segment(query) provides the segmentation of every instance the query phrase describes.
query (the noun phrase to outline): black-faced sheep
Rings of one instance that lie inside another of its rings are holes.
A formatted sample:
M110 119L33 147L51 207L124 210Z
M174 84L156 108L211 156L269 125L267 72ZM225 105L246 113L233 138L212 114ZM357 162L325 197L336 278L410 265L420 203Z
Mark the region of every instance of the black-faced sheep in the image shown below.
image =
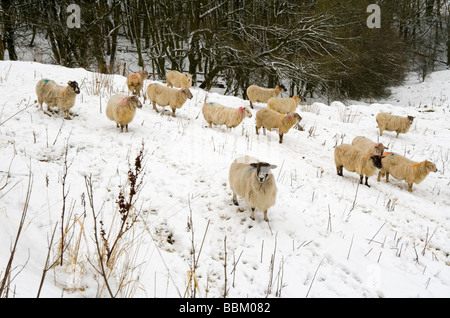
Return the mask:
M337 173L339 176L343 176L343 168L351 172L356 172L360 177L360 184L363 184L363 178L365 175L365 185L370 187L368 183L368 178L375 174L376 170L382 168L382 156L373 154L368 154L357 148L351 145L347 144L341 144L335 148L334 157Z
M302 118L299 114L295 113L281 114L273 110L266 108L264 108L259 110L256 114L256 132L259 136L259 130L262 126L265 134L265 129L271 130L273 129L277 129L279 134L279 143L282 143L283 139L283 135L289 131L291 127L300 122Z
M286 90L284 86L280 84L281 85L278 85L274 88L263 88L256 85L251 85L247 88L246 92L250 102L250 106L253 110L253 103L257 102L261 102L266 103L270 98L275 97L279 97L282 92Z
M239 158L237 158L231 165L229 172L229 181L231 189L233 192L233 203L238 206L237 195L243 197L250 206L252 211L250 216L253 220L255 219L254 214L256 208L264 213L264 220L268 222L267 212L269 208L276 204L277 189L275 179L270 169L274 169L278 166L269 164L247 156Z
M221 105L221 104L209 102L210 103L205 103L202 109L203 116L208 123L211 128L212 124L217 125L226 125L228 129L236 127L242 122L244 118L251 118L252 115L249 109L245 107L234 108Z
M412 193L412 187L413 183L418 184L426 178L430 172L436 172L437 170L435 164L427 160L420 162L416 162L409 159L396 153L392 152L387 152L383 155L385 156L382 160L382 168L378 175L378 181L380 181L380 178L386 176L386 182L389 182L389 173L395 178L401 180L405 180L408 185L408 191Z
M153 109L157 112L159 112L157 108L156 109L156 104L163 107L170 106L172 110L172 116L175 117L175 112L177 108L181 108L183 106L187 99L191 99L193 96L189 89L185 88L179 89L169 88L163 85L156 83L151 83L147 88L147 93L149 99L153 105Z
M166 79L167 87L169 87L188 88L192 86L192 74L184 74L177 71L169 71L166 76Z
M64 112L64 118L70 120L69 111L75 104L76 95L80 93L80 90L77 81L69 81L67 86L61 86L57 84L52 80L46 79L41 79L36 86L36 93L38 98L38 102L40 105L40 109L43 110L43 103L45 102L47 105L47 109L50 110L49 107L56 106Z
M127 86L129 90L133 95L137 95L139 96L144 84L144 81L149 78L149 76L148 72L144 71L139 71L139 72L132 74L130 74L127 78Z
M397 133L396 137L398 137L400 133L404 133L408 132L412 124L415 117L411 116L404 117L391 115L386 113L380 113L376 116L376 120L378 124L378 127L380 131L380 135L382 135L384 131L394 131Z
M363 136L358 136L353 139L352 144L354 146L366 153L381 155L386 151L384 150L389 148L385 147L382 143L376 143L371 140L370 139Z
M106 110L106 114L109 119L116 122L117 127L121 127L121 132L123 132L123 128L125 128L128 133L128 125L133 119L135 115L136 108L141 108L142 105L137 96L127 96L122 94L118 94L111 97L108 102Z

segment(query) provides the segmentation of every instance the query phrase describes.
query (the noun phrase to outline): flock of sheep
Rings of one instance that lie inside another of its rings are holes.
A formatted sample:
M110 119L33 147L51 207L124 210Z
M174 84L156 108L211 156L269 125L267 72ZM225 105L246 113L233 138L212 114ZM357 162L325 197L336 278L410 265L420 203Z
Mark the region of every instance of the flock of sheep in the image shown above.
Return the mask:
M376 143L365 137L356 137L351 144L341 144L335 148L334 156L337 174L343 177L343 168L360 176L361 185L365 176L365 185L369 186L368 180L379 168L378 181L385 176L388 183L390 174L398 180L405 180L408 185L408 191L412 192L412 183L418 184L432 171L436 172L436 166L430 161L414 162L394 152L385 152L386 147L380 143ZM276 202L277 189L274 177L271 171L277 166L246 156L237 159L232 163L229 172L229 181L233 196L233 204L238 205L237 196L243 197L252 209L251 218L254 219L254 211L257 209L264 212L264 220L268 221L267 212ZM261 129L278 130L280 144L283 140L283 136L295 125L301 121L301 116L295 112L302 98L298 96L287 98L279 97L285 89L283 85L279 85L272 89L252 85L246 90L252 109L255 102L267 103L267 107L256 112L256 134ZM155 105L162 107L169 106L172 110L172 116L175 117L176 109L181 108L187 100L193 97L189 89L192 85L192 75L173 71L167 73L166 84L152 83L147 86L147 95L155 111L159 112ZM128 125L133 119L137 108L141 108L142 104L138 98L149 75L145 70L128 76L127 86L132 95L116 94L109 99L105 115L119 127L128 131ZM67 86L61 86L49 79L41 79L35 87L41 111L44 101L49 108L55 106L64 112L64 117L68 120L70 108L74 106L76 97L80 92L77 82L69 81ZM202 108L203 117L209 125L224 125L229 129L236 127L246 118L251 118L252 114L247 107L234 108L211 102L205 102ZM404 117L395 116L385 113L379 113L376 118L381 135L386 131L395 131L397 135L408 132L415 117L410 116Z

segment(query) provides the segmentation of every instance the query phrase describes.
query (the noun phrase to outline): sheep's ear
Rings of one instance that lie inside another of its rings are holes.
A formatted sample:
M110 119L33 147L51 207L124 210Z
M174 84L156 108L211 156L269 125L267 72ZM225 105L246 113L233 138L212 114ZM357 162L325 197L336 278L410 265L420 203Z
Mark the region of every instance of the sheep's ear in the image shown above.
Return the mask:
M277 167L277 165L270 165L270 167L268 168L272 169L276 169Z
M258 167L258 163L250 163L250 165L252 169L256 169Z

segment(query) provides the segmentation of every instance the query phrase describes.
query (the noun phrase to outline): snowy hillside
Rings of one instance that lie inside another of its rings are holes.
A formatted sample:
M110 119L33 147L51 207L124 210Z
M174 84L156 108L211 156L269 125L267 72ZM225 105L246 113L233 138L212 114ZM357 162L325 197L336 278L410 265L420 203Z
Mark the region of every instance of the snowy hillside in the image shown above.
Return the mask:
M243 297L449 297L450 291L450 71L436 72L423 84L412 78L402 88L395 88L388 102L368 105L362 102L346 105L337 101L327 105L318 102L300 106L297 111L303 118L301 125L305 130L290 129L281 145L275 132L256 136L253 116L229 133L225 127L207 128L200 110L205 100L235 107L248 106L248 101L192 88L193 97L172 118L170 108L156 114L147 100L130 124L128 133L122 133L105 115L106 104L112 93L126 92L125 77L100 75L85 71L35 63L0 61L0 252L0 275L2 279L11 253L26 200L30 171L32 175L32 188L24 226L19 239L12 266L10 297L36 297L45 268L52 234L56 228L47 265L57 261L61 236L61 213L65 204L65 245L63 266L56 264L47 270L40 297L110 297L100 273L95 241L94 220L85 178L91 177L94 209L99 227L101 222L111 245L120 221L117 202L120 189L127 189L127 172L144 144L144 174L133 211L138 217L120 241L120 252L108 280L111 288L119 297L193 297L194 283L188 286L188 273L195 267L196 280L195 297L224 297ZM438 169L408 193L406 183L392 178L390 183L377 182L376 176L369 179L370 188L358 184L359 176L344 170L344 178L337 176L333 158L334 147L342 142L349 143L359 134L388 145L390 151L398 152L416 161L432 160ZM255 221L251 220L249 208L240 197L240 209L232 204L232 195L228 183L228 169L233 159L246 153L278 166L274 171L278 187L277 204L268 211L269 223L264 221L259 210ZM72 110L73 120L63 120L62 114L45 114L36 106L35 84L42 78L51 78L61 85L75 79L82 89ZM389 131L380 137L374 116L381 111L417 117L410 131L395 138L395 133ZM265 104L257 104L254 114Z

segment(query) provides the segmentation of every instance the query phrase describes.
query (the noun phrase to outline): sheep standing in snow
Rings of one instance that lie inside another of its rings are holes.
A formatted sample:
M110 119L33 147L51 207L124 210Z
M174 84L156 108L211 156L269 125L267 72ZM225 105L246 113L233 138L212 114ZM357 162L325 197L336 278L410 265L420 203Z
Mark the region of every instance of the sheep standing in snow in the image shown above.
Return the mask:
M368 154L358 148L348 144L341 144L335 148L334 157L337 173L339 176L343 176L343 168L351 172L356 172L360 177L360 184L363 184L363 178L365 175L365 185L370 187L368 183L368 178L375 174L376 170L382 168L382 156L374 154Z
M47 104L47 108L50 112L49 106L50 107L56 106L64 112L64 118L70 120L69 111L75 104L76 95L80 93L80 90L77 81L69 81L67 86L61 86L57 84L52 80L46 79L41 79L36 86L36 93L38 98L38 102L40 105L40 109L43 110L43 103L45 102Z
M177 108L181 108L183 106L187 99L191 99L193 96L189 89L185 88L179 89L169 88L163 85L156 83L151 83L147 88L147 92L149 100L153 103L153 109L157 112L159 112L156 107L156 104L163 107L170 106L172 110L172 116L175 117L175 112Z
M436 172L437 170L435 164L427 160L420 162L416 162L409 159L396 153L391 152L387 152L382 160L382 168L378 175L378 181L380 181L380 178L386 176L386 182L389 182L389 173L395 178L401 180L405 180L408 185L408 191L412 193L412 187L413 183L418 184L424 180L430 172Z
M396 131L398 139L399 134L408 132L412 124L415 117L411 116L404 117L391 115L386 113L380 113L376 116L376 120L378 124L378 127L380 131L380 135L382 135L384 131Z
M363 136L358 136L353 139L352 144L354 146L358 148L364 152L365 153L369 153L373 154L382 155L388 147L386 147L381 143L376 143L371 140L370 139Z
M188 88L192 86L192 74L184 74L177 71L169 71L166 76L167 87L169 87Z
M127 78L127 86L129 90L133 95L137 95L139 96L144 84L144 80L148 79L150 77L149 76L148 72L144 71L139 71L139 72L132 74L130 74Z
M278 166L267 163L258 161L257 159L246 156L245 157L237 158L231 165L229 172L229 181L231 189L233 192L233 203L238 206L237 195L243 197L250 206L252 211L251 214L251 219L255 220L254 213L256 208L264 212L264 220L268 222L267 212L269 208L276 204L277 189L275 179L270 170L275 168Z
M286 90L284 86L280 84L281 85L278 85L274 88L263 88L256 85L251 85L247 88L246 92L250 102L250 106L253 110L253 103L256 102L261 102L266 103L270 98L275 97L279 97L282 92Z
M256 113L256 134L260 135L259 134L259 130L262 126L265 134L265 129L271 130L274 129L278 129L279 137L279 143L282 143L283 139L283 135L289 131L289 129L299 122L300 122L302 118L299 114L295 113L281 114L273 110L267 108L263 108Z
M123 128L125 128L128 133L128 125L133 119L135 115L136 108L142 108L142 105L137 96L128 96L121 94L116 94L111 97L108 102L106 110L106 115L110 120L115 121L117 126L121 128L121 132L123 132Z
M205 103L202 109L203 116L208 123L211 128L212 124L217 125L226 125L229 130L232 128L236 127L242 122L244 118L251 118L252 115L249 109L245 107L234 108L221 105L221 104L209 102L210 103Z
M286 114L288 113L295 112L298 106L300 101L302 101L302 98L298 96L295 96L291 98L280 98L278 97L270 98L267 103L267 107L280 113Z

